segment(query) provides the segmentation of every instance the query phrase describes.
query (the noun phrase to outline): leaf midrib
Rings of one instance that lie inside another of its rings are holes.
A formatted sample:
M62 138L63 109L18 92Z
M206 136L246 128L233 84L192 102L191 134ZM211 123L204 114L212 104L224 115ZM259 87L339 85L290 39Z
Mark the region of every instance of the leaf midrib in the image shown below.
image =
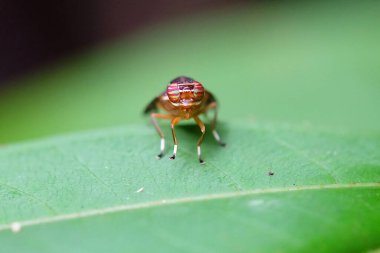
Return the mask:
M287 187L270 188L246 190L247 191L228 192L195 196L170 199L164 199L160 200L134 204L113 206L113 207L89 210L82 212L58 215L44 218L33 219L31 220L17 221L7 224L0 224L0 232L9 230L13 230L14 226L26 227L35 226L50 223L72 220L115 213L119 212L135 210L158 207L168 205L172 205L207 201L221 199L227 199L245 196L265 194L272 193L293 192L297 191L318 190L341 189L368 188L380 188L380 182L368 182L366 183L357 183L314 185L295 186Z

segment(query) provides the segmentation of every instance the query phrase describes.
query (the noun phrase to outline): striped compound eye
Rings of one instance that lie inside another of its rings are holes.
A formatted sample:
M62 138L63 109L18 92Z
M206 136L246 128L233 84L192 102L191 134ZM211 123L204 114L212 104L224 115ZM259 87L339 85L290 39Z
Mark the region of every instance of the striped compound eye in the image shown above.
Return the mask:
M170 83L167 89L167 94L169 98L170 101L174 103L178 102L180 98L180 93L179 88L177 83Z
M202 84L198 82L194 82L194 87L193 92L195 101L196 100L201 100L204 96L204 88Z

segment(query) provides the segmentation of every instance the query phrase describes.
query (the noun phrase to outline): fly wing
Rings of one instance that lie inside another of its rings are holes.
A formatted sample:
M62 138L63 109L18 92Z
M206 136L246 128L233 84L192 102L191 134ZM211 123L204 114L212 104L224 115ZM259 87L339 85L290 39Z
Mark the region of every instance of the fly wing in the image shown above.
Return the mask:
M157 104L159 101L159 97L155 97L146 107L144 111L144 114L147 114L153 111L158 111Z
M206 106L214 102L217 102L215 97L212 93L207 90L206 91L208 96L206 102Z

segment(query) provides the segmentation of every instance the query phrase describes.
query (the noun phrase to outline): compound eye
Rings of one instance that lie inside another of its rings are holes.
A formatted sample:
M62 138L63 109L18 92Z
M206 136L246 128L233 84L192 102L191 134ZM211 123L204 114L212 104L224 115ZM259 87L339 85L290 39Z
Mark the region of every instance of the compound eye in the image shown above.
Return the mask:
M194 97L196 100L201 100L204 96L204 88L202 84L198 82L194 82L194 87L193 91Z
M179 88L177 83L172 83L168 85L167 92L168 97L171 102L175 103L179 101L180 97L180 93Z

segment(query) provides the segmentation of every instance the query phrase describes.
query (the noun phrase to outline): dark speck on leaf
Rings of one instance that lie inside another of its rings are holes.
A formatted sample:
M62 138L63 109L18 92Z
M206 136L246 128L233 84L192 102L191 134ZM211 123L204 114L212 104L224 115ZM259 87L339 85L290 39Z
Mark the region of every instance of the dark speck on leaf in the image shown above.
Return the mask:
M268 176L273 176L274 174L274 172L270 171L268 172Z

